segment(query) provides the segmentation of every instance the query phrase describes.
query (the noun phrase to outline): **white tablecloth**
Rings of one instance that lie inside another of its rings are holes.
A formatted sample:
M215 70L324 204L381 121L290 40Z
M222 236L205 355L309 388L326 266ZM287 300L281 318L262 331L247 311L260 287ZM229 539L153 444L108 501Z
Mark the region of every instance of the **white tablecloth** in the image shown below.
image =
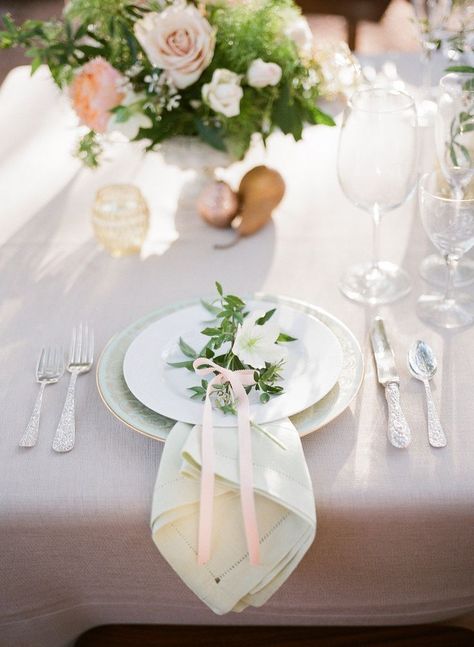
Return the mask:
M151 206L158 239L173 238L174 224L170 214L180 177L177 170L165 167L158 156L141 157L125 148L116 147L114 161L93 174L68 155L76 136L67 108L44 73L30 80L24 67L11 72L0 91L0 466L0 646L57 647L69 644L79 633L95 625L117 622L239 624L406 624L448 619L474 611L474 400L472 390L474 367L474 330L444 334L422 325L415 313L415 301L422 288L416 269L430 247L421 229L414 199L385 219L382 236L383 258L403 264L414 280L413 293L397 304L381 308L399 362L403 403L415 437L409 451L396 451L386 443L386 402L377 381L366 333L375 311L352 304L338 293L337 280L347 265L370 257L371 225L369 217L348 202L338 186L335 169L338 129L310 128L299 145L279 136L272 141L267 162L283 173L288 191L270 227L224 252L212 248L228 234L206 227L193 212L180 211L175 224L179 239L163 254L113 260L97 247L88 218L95 188L113 180L131 180L141 186ZM57 455L50 449L67 382L47 389L39 445L30 451L16 447L35 399L34 367L41 344L61 341L67 346L70 329L80 318L94 322L99 350L113 334L157 306L210 293L215 279L235 293L263 290L304 299L327 309L352 327L365 351L366 375L358 397L344 413L324 429L305 438L303 443L318 503L318 538L295 573L263 608L218 618L205 608L174 574L152 544L149 528L151 494L163 446L128 429L112 417L99 400L93 374L78 379L77 446L69 455ZM409 377L404 356L413 340L421 337L430 342L440 360L433 391L450 441L446 450L433 450L427 443L422 386Z

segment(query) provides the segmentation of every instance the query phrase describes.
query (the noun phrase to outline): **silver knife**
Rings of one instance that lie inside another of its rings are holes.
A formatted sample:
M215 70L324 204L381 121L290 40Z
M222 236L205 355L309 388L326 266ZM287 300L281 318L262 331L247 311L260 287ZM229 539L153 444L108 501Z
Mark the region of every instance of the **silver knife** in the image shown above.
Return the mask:
M376 317L373 324L370 334L377 369L378 381L385 387L385 395L388 405L388 440L394 447L401 448L405 448L411 443L411 434L410 429L401 408L399 386L399 377L396 366L393 352L387 337L382 317Z

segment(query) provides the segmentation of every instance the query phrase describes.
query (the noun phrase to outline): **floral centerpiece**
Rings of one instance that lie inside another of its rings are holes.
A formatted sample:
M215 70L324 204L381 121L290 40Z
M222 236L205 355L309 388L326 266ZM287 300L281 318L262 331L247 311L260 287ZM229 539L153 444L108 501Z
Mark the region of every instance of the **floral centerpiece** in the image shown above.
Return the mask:
M88 129L79 143L78 154L87 165L99 164L102 134L118 131L133 141L144 140L148 150L174 136L193 136L239 160L247 152L253 133L259 133L265 140L275 128L290 134L297 140L301 137L304 123L333 125L333 120L317 107L322 78L314 53L311 33L307 23L292 0L216 0L199 3L185 0L70 0L61 20L46 22L31 20L17 26L8 15L3 17L4 30L0 32L0 48L23 46L32 60L32 73L42 64L48 65L55 82L67 93L80 120Z

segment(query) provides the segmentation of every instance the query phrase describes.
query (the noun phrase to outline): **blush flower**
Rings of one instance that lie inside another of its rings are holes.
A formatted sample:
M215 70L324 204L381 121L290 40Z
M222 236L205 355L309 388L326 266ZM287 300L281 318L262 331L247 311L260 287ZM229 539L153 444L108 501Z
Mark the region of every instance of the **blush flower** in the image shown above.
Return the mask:
M146 53L150 61L154 66L167 71L175 86L180 89L186 88L198 80L204 70L210 63L213 57L215 42L215 33L208 21L204 18L195 6L177 3L170 6L161 12L150 12L135 24L135 35Z
M107 129L108 123L111 116L110 110L119 105L125 97L125 93L121 87L124 81L122 75L103 58L97 57L84 65L74 79L69 88L69 92L73 107L80 119L85 125L99 133L104 133Z
M260 369L265 367L266 362L273 364L278 363L286 358L287 352L285 348L276 343L280 333L277 323L271 320L268 321L262 325L256 323L259 318L265 313L262 312L256 312L247 316L243 324L239 326L232 349L232 351L240 360L244 364L256 369Z

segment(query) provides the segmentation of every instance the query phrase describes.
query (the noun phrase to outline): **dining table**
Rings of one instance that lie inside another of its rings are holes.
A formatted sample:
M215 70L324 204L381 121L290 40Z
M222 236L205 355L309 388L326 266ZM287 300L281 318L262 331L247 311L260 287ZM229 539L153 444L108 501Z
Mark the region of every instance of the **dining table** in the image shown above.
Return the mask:
M68 647L86 630L99 625L123 623L226 625L401 625L437 622L459 623L474 629L474 327L450 332L425 325L417 316L416 301L421 293L434 289L419 278L419 264L433 249L421 225L415 192L405 204L382 218L381 256L406 268L412 280L412 292L396 303L377 307L359 305L343 297L337 283L348 265L370 259L371 219L345 197L338 183L336 160L342 107L333 105L336 127L308 127L299 143L279 133L270 138L266 152L257 146L244 161L228 170L230 182L257 163L264 163L279 171L287 185L285 196L267 227L227 249L215 249L216 244L230 241L232 233L209 227L197 214L193 203L179 198L182 187L195 181L194 172L166 162L159 151L146 153L134 145L115 142L106 148L101 168L90 170L72 155L79 131L65 96L60 94L43 67L31 78L28 66L11 70L0 89L0 641L1 647ZM359 394L337 418L301 439L313 486L317 513L317 537L296 570L264 606L221 616L213 614L182 582L154 546L149 528L153 489L164 444L128 428L104 407L96 386L95 369L78 378L76 398L76 445L70 453L55 453L51 446L67 389L66 378L46 390L38 444L33 448L18 447L36 397L35 367L41 347L48 344L68 345L72 327L85 320L95 329L96 359L111 337L153 310L177 302L212 295L216 279L230 292L244 296L260 292L303 300L329 312L350 327L362 349L365 367ZM118 181L136 184L147 200L151 215L150 230L141 254L114 259L97 244L91 224L91 208L98 188ZM375 315L383 316L400 375L401 401L413 435L409 449L396 449L387 442L387 407L372 355L368 333ZM427 340L438 358L438 371L431 385L448 441L447 447L435 449L428 444L423 385L408 374L407 352L415 339ZM417 54L393 53L360 58L378 70L389 60L406 84L420 84L421 70ZM436 166L433 126L420 127L419 171Z

